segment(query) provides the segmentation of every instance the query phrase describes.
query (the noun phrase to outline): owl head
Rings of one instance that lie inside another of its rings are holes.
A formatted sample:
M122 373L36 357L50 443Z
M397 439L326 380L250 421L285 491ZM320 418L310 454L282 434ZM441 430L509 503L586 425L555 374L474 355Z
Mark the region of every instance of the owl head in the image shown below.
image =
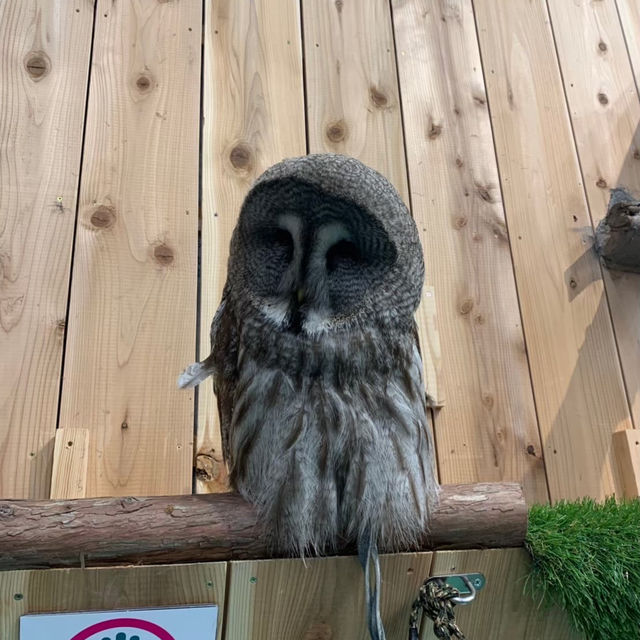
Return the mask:
M252 310L277 329L302 338L312 338L327 331L376 324L396 324L410 319L419 302L424 274L422 251L415 223L395 189L382 175L353 158L334 154L319 154L285 160L267 170L255 183L244 201L232 239L228 271L233 281L233 294L238 304Z

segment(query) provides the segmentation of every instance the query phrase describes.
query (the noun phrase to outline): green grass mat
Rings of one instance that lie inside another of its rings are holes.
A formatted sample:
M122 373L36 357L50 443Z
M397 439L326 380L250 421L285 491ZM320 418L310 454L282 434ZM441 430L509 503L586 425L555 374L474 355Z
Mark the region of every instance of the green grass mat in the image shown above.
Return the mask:
M528 586L536 597L550 603L556 603L566 610L575 629L582 633L590 640L615 640L640 638L640 504L638 500L617 502L612 498L600 504L590 499L573 502L560 502L554 505L535 505L530 510L526 546L533 560L533 567Z

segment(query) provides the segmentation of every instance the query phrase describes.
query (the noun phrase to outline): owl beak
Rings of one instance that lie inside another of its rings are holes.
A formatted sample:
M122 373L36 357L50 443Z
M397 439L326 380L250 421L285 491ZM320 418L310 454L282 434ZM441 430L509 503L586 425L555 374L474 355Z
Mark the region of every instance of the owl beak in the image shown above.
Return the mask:
M303 288L298 288L297 293L297 299L298 305L301 305L304 300L305 294L305 292Z

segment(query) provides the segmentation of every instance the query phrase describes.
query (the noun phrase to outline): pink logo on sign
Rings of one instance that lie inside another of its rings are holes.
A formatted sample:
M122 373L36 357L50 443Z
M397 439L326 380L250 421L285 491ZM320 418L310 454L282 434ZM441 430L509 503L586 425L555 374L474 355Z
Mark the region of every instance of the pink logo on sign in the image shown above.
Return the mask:
M148 621L132 618L120 618L109 621L105 621L94 624L73 636L70 640L86 640L95 634L111 629L124 627L138 629L152 634L159 640L176 640L173 636L157 624Z

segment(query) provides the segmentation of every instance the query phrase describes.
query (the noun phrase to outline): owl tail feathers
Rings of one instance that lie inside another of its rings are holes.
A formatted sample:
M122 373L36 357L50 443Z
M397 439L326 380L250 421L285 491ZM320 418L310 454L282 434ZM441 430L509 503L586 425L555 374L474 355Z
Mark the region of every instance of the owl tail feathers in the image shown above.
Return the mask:
M216 369L214 361L213 354L210 354L205 360L189 365L180 375L178 379L178 387L182 389L194 387L198 385L207 378L215 373Z
M370 636L372 640L386 640L386 636L384 630L380 614L380 599L381 579L380 566L376 538L368 531L361 535L358 541L358 553L360 562L364 571L365 587L365 595L366 613ZM371 565L374 570L373 583L370 573Z

